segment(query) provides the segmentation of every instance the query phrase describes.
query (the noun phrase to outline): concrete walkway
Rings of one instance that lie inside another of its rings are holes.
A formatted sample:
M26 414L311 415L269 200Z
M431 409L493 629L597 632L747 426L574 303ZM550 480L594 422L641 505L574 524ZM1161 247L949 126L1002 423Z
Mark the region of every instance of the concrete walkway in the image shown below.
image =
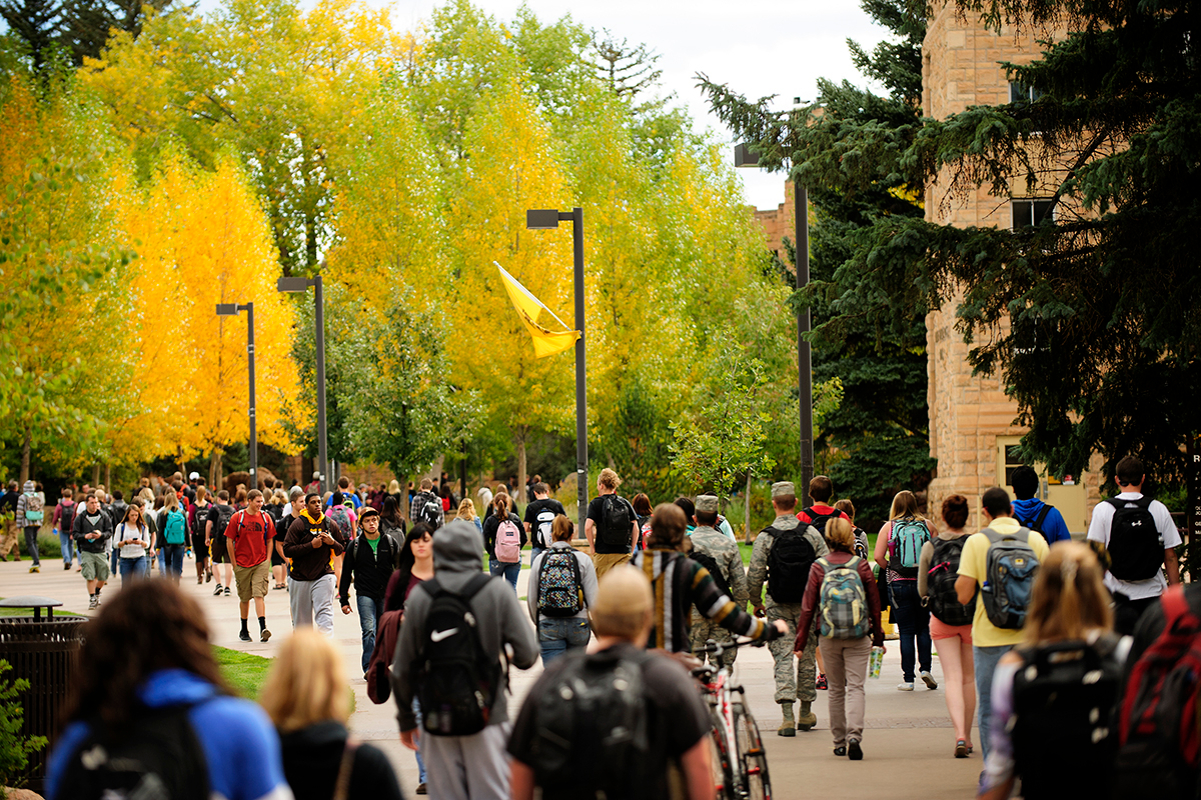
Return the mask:
M766 648L742 648L736 667L736 679L745 686L748 703L763 730L775 796L783 800L813 796L932 800L973 797L976 779L983 765L978 754L964 760L953 759L954 735L947 717L943 690L902 692L895 688L900 679L899 649L890 641L881 678L867 682L867 727L863 743L866 759L858 764L832 756L825 692L818 691L818 728L790 739L777 736L778 708L773 701L772 660ZM390 757L408 797L418 783L414 755L400 745L393 701L377 706L368 698L360 666L361 642L357 616L338 613L335 620L335 638L344 655L347 673L356 696L356 710L349 723L354 735L383 749ZM269 643L241 642L237 595L213 597L215 582L196 585L194 562L185 559L182 588L197 598L208 618L213 644L270 658L291 630L285 590L271 591L267 599L267 623L273 635ZM44 559L40 574L28 574L29 560L0 564L0 597L39 595L63 601L63 610L87 614L87 590L78 572L63 570L61 559ZM510 710L513 715L541 670L540 663L528 671L512 670ZM103 589L102 600L121 590L119 578ZM523 571L518 586L518 596L525 596L527 571ZM941 669L935 657L933 671L941 683ZM252 618L252 633L258 627Z

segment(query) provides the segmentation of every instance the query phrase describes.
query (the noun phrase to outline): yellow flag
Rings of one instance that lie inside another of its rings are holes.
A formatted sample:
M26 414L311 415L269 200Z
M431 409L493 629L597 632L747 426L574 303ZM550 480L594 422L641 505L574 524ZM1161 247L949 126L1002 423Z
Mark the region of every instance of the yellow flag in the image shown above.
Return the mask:
M540 358L556 354L571 348L580 337L580 332L573 330L553 331L541 324L552 319L563 328L568 328L557 316L522 285L498 263L494 262L500 271L503 282L513 304L533 340L536 357Z

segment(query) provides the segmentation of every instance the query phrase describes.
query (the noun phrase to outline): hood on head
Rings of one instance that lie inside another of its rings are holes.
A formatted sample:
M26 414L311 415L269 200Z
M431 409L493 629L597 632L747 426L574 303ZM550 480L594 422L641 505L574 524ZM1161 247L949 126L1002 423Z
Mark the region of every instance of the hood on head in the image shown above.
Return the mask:
M437 530L433 537L433 557L436 570L463 571L473 570L479 572L482 568L482 555L484 551L484 544L482 534L473 524L465 520L455 519Z
M33 494L36 490L36 484L31 480L27 480L24 484L23 491L28 494Z

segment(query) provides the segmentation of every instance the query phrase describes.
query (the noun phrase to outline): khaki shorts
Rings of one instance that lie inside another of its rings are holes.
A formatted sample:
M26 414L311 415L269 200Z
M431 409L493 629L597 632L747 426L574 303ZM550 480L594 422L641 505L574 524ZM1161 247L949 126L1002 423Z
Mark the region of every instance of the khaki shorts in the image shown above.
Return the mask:
M107 581L110 576L110 571L108 557L102 553L98 554L84 551L79 551L81 561L83 578L89 581L94 580Z
M628 563L631 559L631 555L629 552L620 554L607 554L597 553L592 556L595 567L596 575L598 581L611 569L617 566Z
M251 567L242 567L235 564L233 570L235 578L239 600L246 603L253 597L265 597L269 589L269 579L271 571L270 559Z

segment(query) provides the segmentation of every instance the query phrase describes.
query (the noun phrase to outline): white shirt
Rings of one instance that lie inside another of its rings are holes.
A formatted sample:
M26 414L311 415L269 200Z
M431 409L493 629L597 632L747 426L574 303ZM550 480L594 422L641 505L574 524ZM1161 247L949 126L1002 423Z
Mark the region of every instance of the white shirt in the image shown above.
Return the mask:
M151 544L148 526L141 529L134 527L127 527L123 521L117 527L112 539L114 543L123 541L127 539L137 539L142 543L134 545L121 545L120 552L120 558L137 558L147 555L147 549Z
M1112 592L1118 592L1133 600L1159 597L1168 586L1161 571L1145 581L1125 581L1116 578L1107 571L1104 578L1105 586ZM1152 500L1149 506L1149 511L1155 521L1157 530L1162 537L1164 549L1173 549L1181 544L1181 538L1168 510L1164 504L1156 500ZM1113 505L1107 502L1100 502L1094 509L1087 536L1088 540L1100 542L1108 547L1113 516L1115 511ZM1144 495L1136 492L1122 492L1115 497L1119 500L1140 500Z

